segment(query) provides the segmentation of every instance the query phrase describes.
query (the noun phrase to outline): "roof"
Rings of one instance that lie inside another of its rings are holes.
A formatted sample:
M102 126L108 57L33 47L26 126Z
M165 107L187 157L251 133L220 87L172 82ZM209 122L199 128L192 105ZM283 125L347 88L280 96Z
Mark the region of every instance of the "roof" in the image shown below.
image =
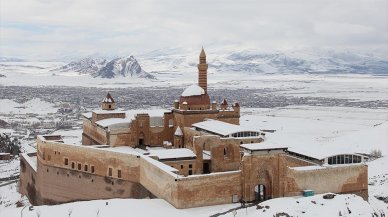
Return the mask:
M201 122L196 123L191 126L198 128L199 128L203 130L224 136L239 132L254 131L249 129L241 126L220 121L211 119L208 119L208 120ZM255 131L255 132L259 132L257 131Z
M104 98L102 102L107 103L114 103L115 102L113 98L110 94L109 92L108 92L106 97Z
M197 85L194 84L190 86L185 89L181 95L181 96L185 97L190 96L196 96L200 95L205 94L205 93L204 89L200 87Z
M180 148L178 149L149 149L150 155L151 156L157 156L159 159L160 160L177 159L182 158L196 158L196 156L192 150L185 148Z
M180 127L178 126L174 134L174 135L179 136L183 136L183 133Z
M131 123L131 119L125 118L108 118L110 119L105 119L97 121L96 120L96 124L103 127L107 127L115 124L121 124L126 123L124 124L128 123L128 128L129 126L130 121Z
M203 46L200 53L200 57L206 57L206 56Z
M275 143L261 142L263 143L254 143L244 144L240 145L241 148L252 151L270 150L288 149L289 148Z

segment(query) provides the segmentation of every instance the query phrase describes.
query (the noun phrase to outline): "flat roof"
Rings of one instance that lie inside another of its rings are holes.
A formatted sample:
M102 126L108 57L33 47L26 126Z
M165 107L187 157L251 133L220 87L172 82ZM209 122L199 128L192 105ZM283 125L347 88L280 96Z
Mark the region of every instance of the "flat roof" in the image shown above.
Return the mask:
M185 148L181 148L177 149L149 149L149 156L155 156L159 158L159 160L179 159L188 158L196 158L196 156L192 150Z
M284 149L288 149L288 147L277 144L275 143L263 142L261 143L254 143L244 144L240 145L241 148L252 151L269 150L275 150Z
M232 124L216 120L210 119L208 119L208 120L196 123L192 125L194 127L211 132L217 134L224 136L226 136L234 133L251 131L249 132L260 132L247 128L243 127L239 125Z
M96 120L96 124L102 127L106 127L116 124L128 124L128 128L129 127L129 123L131 123L131 119L125 118L108 118L110 119L105 119L97 121Z

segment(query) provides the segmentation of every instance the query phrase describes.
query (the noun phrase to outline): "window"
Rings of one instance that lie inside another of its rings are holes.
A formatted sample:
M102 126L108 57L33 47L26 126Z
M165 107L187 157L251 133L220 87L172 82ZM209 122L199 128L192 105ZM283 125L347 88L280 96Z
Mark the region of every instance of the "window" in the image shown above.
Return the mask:
M118 173L118 178L121 178L122 174L121 175L121 170L119 168Z
M73 161L72 163L72 169L76 168L75 167L75 163Z
M190 175L192 175L192 170L189 170L188 173Z
M108 174L111 178L112 174L112 168L109 168L108 170Z
M81 165L82 164L78 163L78 170L81 170Z
M110 110L111 106L111 105L108 106Z
M183 169L183 167L185 166L181 165L181 169Z
M189 168L192 168L192 164L189 164Z
M91 169L91 173L94 173L95 172L95 168L92 164Z
M84 171L88 171L88 165L84 165Z
M66 165L67 167L68 163L68 158L65 158L64 161L64 165Z

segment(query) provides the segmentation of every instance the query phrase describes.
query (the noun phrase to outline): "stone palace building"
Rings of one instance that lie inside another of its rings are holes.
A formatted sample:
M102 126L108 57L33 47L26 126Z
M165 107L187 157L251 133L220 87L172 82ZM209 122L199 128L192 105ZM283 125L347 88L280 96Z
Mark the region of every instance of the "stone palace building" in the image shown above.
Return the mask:
M177 208L186 208L238 202L242 200L247 201L260 201L273 198L302 195L304 191L309 190L318 193L332 192L337 193L355 193L367 199L368 195L367 167L362 156L353 154L334 156L324 159L318 159L288 150L287 144L277 145L265 142L270 133L256 131L239 125L240 107L238 103L229 104L226 99L219 103L211 100L208 92L206 55L203 48L199 56L198 73L198 85L188 86L173 104L172 109L161 114L142 113L134 114L117 109L116 100L109 94L102 100L100 109L84 115L82 139L82 144L66 144L60 135L42 135L37 137L37 153L21 154L20 192L28 197L33 205L53 204L84 200L115 198L162 198Z

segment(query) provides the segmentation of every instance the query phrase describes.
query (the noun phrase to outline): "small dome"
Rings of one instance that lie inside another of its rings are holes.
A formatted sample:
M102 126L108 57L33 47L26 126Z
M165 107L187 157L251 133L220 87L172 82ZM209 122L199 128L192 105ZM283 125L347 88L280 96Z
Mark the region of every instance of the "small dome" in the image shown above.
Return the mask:
M190 86L184 90L181 96L185 97L190 96L197 96L205 94L205 93L204 89L200 87L197 85L192 85Z

